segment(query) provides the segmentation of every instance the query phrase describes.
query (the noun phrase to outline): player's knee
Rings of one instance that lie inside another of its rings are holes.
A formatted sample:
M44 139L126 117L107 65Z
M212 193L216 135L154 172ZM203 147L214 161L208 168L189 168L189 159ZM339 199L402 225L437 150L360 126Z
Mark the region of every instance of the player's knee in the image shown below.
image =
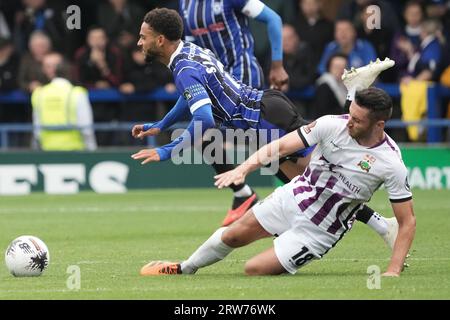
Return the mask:
M227 245L233 248L241 247L242 246L246 244L244 240L242 238L242 234L243 233L239 232L239 229L233 228L228 228L222 235L222 241Z
M266 275L267 273L261 265L252 260L250 260L246 262L244 269L245 274L249 276Z

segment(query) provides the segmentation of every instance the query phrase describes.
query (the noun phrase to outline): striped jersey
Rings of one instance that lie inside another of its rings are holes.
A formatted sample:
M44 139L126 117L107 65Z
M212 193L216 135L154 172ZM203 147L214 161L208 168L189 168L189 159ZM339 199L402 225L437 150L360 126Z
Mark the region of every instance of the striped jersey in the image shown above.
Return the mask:
M351 226L356 212L361 208L364 203L369 201L376 190L384 183L391 202L401 202L410 200L412 196L407 179L407 170L402 160L400 150L394 141L385 133L385 139L378 144L370 148L359 145L349 134L346 127L349 116L344 114L339 116L325 116L310 124L298 128L298 133L306 146L317 144L308 167L304 174L293 179L289 184L299 209L315 224L326 231L338 237L343 235Z
M218 125L222 125L227 127L247 129L256 127L260 119L260 102L264 91L255 89L240 82L224 70L224 66L214 55L210 50L202 48L192 43L180 41L179 46L170 58L169 67L172 71L177 89L187 102L191 112L192 113L199 108L207 104L211 104L213 117Z
M249 27L249 17L253 18L257 16L262 12L264 5L261 1L257 0L180 0L179 6L180 10L180 14L184 20L186 40L194 42L201 47L210 49L219 59L224 64L227 71L242 82L255 88L262 88L264 83L262 70L254 55L254 40Z

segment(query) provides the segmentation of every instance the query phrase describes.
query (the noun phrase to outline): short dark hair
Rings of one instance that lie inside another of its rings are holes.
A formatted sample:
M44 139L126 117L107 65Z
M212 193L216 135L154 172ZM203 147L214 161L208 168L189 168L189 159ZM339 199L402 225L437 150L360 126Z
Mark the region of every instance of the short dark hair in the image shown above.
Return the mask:
M360 107L368 109L370 112L369 114L372 120L377 121L386 121L391 118L392 113L393 105L391 97L384 91L375 87L371 87L360 91L357 91L355 97L355 101Z
M339 52L330 56L328 60L327 59L326 70L329 71L331 64L331 63L334 58L342 58L348 61L348 55L345 54L341 52Z
M146 14L144 18L144 22L148 24L152 29L160 34L164 35L168 40L173 41L178 40L182 38L183 30L183 23L182 19L176 10L164 8L157 8L150 11Z

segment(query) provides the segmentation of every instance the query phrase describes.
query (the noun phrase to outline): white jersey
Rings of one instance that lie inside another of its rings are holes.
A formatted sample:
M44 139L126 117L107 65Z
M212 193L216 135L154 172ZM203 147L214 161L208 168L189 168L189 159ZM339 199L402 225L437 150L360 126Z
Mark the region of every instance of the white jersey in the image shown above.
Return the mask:
M308 167L303 175L293 179L289 184L300 210L314 223L321 228L334 235L339 236L351 227L356 212L361 208L362 204L369 201L375 191L384 183L391 202L399 202L406 201L412 198L407 179L407 170L402 160L400 151L397 145L387 134L382 142L370 148L359 145L349 134L347 130L348 115L341 115L337 116L325 116L308 125L301 127L298 132L306 147L317 144Z

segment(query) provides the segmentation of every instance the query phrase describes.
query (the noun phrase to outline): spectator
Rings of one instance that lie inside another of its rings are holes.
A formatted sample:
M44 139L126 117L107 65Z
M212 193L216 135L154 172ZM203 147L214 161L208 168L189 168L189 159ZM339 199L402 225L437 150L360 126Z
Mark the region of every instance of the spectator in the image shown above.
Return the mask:
M36 128L34 132L35 140L41 149L47 151L95 150L97 146L93 129L92 128L93 121L92 108L88 96L87 90L81 87L73 86L68 79L67 69L64 65L63 55L57 53L46 54L43 60L43 71L47 78L51 80L50 83L33 91L31 99L33 110L33 124ZM65 130L57 130L41 129L40 126L78 126L83 127L78 129L69 128Z
M350 0L345 2L341 5L340 9L337 15L337 20L350 20L358 29L362 22L360 18L362 12L366 10L368 6L373 5L377 6L380 10L381 16L381 28L387 30L391 34L400 29L400 25L396 10L394 8L392 3L387 1L381 0Z
M46 84L47 80L42 70L42 61L45 55L51 51L52 45L50 38L46 34L41 31L34 31L31 35L29 41L29 53L26 53L22 58L20 64L18 80L19 82L19 87L23 90L31 93L39 86Z
M442 23L443 27L443 32L442 36L445 38L447 43L450 42L450 2L443 0L428 0L427 2L426 9L427 17L433 19L437 19Z
M379 58L383 59L388 56L393 35L395 31L389 28L386 28L382 25L378 28L372 24L373 16L373 12L369 8L370 5L366 5L360 12L358 17L360 22L357 28L357 32L358 38L364 39L370 42L374 47Z
M389 57L395 61L396 63L394 70L397 70L397 81L399 80L407 74L407 68L410 60L414 54L419 49L421 40L420 41L421 25L425 17L425 13L420 1L414 0L407 3L404 9L404 17L406 24L404 28L400 30L394 35L392 43Z
M123 76L123 66L122 55L117 47L110 44L107 36L103 28L94 26L88 31L87 40L87 45L78 49L75 55L75 67L77 79L85 86L89 88L93 88L102 89L119 86Z
M152 63L146 63L144 54L137 46L132 52L128 60L126 58L124 83L120 85L119 89L121 93L128 94L148 92L163 86L168 93L174 93L176 90L173 80L172 74L166 66L156 61L152 61ZM161 101L154 101L149 109L149 102L142 102L124 103L121 108L120 121L129 122L144 121L155 121L163 118L167 112L168 106L167 102ZM127 131L125 135L120 135L120 140L127 145L141 145L148 142L133 138ZM171 141L169 133L164 133L155 138L158 144L165 144Z
M145 57L140 49L136 47L133 51L125 66L125 74L124 83L120 85L119 89L122 93L129 94L137 92L147 92L167 85L167 91L173 92L174 86L172 82L172 75L167 67L156 61L146 65Z
M374 47L366 40L356 38L356 31L350 20L338 20L335 25L335 40L329 43L326 47L319 64L318 68L319 74L323 74L326 70L326 66L327 62L332 55L340 52L346 54L348 57L348 67L353 67L357 68L369 63L371 61L375 61L377 57Z
M341 114L348 111L345 108L347 90L341 79L348 61L347 55L342 54L333 54L327 63L327 70L316 82L316 90L312 104L311 117L312 119L316 119L324 115L331 114Z
M61 52L64 52L67 44L65 34L66 27L60 10L52 8L48 5L46 0L21 0L24 6L24 10L19 12L16 18L15 32L16 32L15 36L17 40L17 44L19 51L24 51L30 37L33 32L39 30L46 33L50 38L55 49Z
M273 45L270 40L270 35L267 28L267 25L255 19L249 19L248 23L250 27L251 33L254 39L254 55L262 68L265 76L269 81L265 82L270 84L270 71L271 73L273 59L272 58L273 53L271 49ZM280 0L261 0L265 5L279 15L283 23L291 24L296 20L295 13L295 6L293 2ZM262 87L255 85L253 82L248 84L255 87Z
M309 45L305 42L301 41L294 27L287 24L283 26L283 57L284 67L288 74L290 79L289 87L294 90L301 89L313 83L315 78L316 73L313 54Z
M135 17L142 17L145 13L143 9L134 3L127 0L108 0L110 1L100 4L98 14L98 23L105 31L108 37L113 43L117 44L120 48L127 49L134 45L137 42L136 35L139 31L140 25L140 21Z
M419 50L410 55L410 59L407 70L408 74L400 80L403 83L407 83L413 79L416 80L422 80L429 81L438 79L438 73L442 55L441 45L439 41L438 35L442 29L442 25L439 21L430 19L423 22L421 25L420 41L421 39Z
M299 0L298 3L300 11L298 19L294 23L297 32L301 40L309 44L312 50L314 59L314 65L317 65L327 43L333 41L333 33L334 27L333 23L322 16L321 13L323 2L322 0Z
M440 22L436 20L427 20L422 23L421 34L420 36L421 42L419 50L412 56L408 66L408 75L401 79L401 97L402 119L405 121L417 121L421 119L425 116L427 108L427 97L428 82L438 80L439 72L439 68L442 56L441 46L437 36L442 27ZM416 141L424 139L425 130L421 127L417 126L408 126L407 130L410 141Z
M14 47L11 40L0 37L0 92L9 91L13 90L18 88L18 84L17 77L19 65L20 60L18 55L15 52Z

